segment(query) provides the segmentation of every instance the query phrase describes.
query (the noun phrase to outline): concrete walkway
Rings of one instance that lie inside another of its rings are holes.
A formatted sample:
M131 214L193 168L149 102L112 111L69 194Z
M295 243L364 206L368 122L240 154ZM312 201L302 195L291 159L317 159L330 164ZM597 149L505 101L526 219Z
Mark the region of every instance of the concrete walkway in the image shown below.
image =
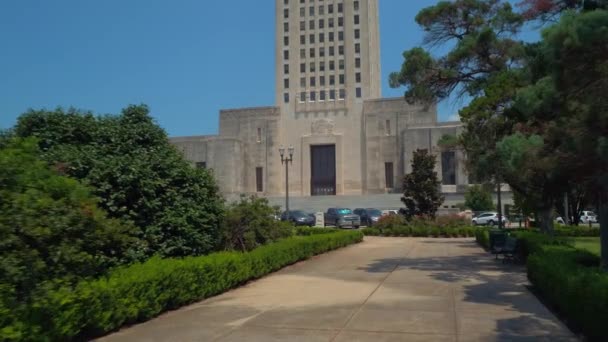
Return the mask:
M326 254L289 267L262 279L221 295L161 316L148 322L124 329L101 340L107 341L410 341L573 341L577 339L526 288L527 282L523 266L505 265L496 261L469 239L368 238L363 243Z

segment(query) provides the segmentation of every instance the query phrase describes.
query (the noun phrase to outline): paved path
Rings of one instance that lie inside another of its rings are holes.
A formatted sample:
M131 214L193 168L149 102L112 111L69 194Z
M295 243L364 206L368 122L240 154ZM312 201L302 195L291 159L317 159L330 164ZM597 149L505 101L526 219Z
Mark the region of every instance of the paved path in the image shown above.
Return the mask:
M289 267L262 279L221 295L161 316L153 320L118 332L103 339L109 341L406 341L567 341L576 340L566 327L553 316L526 288L526 277L522 266L507 265L497 262L468 239L368 238L363 243L326 254Z

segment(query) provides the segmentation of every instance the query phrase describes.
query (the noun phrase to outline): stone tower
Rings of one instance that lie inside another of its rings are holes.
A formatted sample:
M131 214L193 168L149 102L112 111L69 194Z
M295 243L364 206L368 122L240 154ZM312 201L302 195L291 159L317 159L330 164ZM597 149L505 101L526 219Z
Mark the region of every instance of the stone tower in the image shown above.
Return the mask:
M290 187L294 193L306 196L316 194L311 183L314 171L311 150L315 146L333 145L335 170L328 170L335 174L333 189L329 187L326 194L361 194L363 187L364 164L362 159L363 102L368 99L377 99L381 97L379 47L378 0L276 0L276 36L275 40L276 80L276 106L280 108L282 125L280 142L297 147Z

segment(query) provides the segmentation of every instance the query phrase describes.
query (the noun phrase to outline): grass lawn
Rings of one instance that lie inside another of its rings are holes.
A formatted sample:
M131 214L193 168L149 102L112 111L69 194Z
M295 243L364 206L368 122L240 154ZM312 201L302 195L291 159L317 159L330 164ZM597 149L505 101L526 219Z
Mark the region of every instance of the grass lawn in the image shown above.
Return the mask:
M599 256L600 254L600 242L599 237L576 237L578 238L574 238L574 246L577 248L584 249L589 251Z

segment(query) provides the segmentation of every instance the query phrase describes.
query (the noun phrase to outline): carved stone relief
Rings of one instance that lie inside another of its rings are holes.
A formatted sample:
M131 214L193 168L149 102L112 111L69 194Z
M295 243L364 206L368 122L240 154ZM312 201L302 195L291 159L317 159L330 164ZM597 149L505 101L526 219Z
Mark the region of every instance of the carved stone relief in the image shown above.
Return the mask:
M332 134L334 131L335 124L334 124L333 120L327 119L319 119L312 122L311 128L312 134L315 135Z

